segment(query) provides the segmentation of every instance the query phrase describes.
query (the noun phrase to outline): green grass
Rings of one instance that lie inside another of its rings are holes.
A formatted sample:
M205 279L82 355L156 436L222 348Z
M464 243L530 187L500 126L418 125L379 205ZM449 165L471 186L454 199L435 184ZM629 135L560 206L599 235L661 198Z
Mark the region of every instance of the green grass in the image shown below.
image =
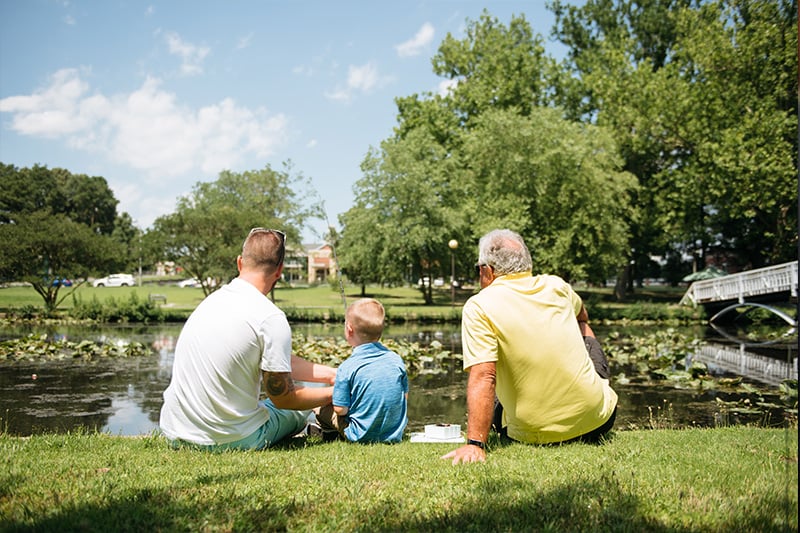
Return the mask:
M593 320L637 320L641 319L695 321L702 319L702 311L677 305L684 291L680 288L659 287L639 290L623 303L613 301L612 288L578 287ZM415 287L392 287L368 286L363 295L379 299L386 306L388 320L392 322L423 321L432 322L459 321L462 304L477 291L476 286L457 290L454 306L449 288L434 288L433 293L433 305L425 305L421 291ZM204 298L200 288L180 288L173 284L146 280L141 287L123 288L96 288L86 285L67 290L70 294L59 307L59 313L67 314L73 305L73 297L88 303L96 299L100 302L127 300L134 293L142 302L154 293L166 297L166 304L161 304L165 311L185 318ZM344 306L338 286L325 285L298 287L279 286L273 294L276 304L284 310L292 321L342 321ZM42 307L42 300L31 287L0 287L0 313L13 313L25 308ZM362 297L361 287L345 285L345 295L348 303Z
M341 442L323 443L316 437L293 439L290 444L262 452L209 453L170 449L161 437L128 438L97 434L47 435L21 438L0 434L0 531L198 531L777 531L798 531L797 428L774 430L739 427L713 429L618 431L608 443L598 446L580 444L546 447L494 443L486 463L454 466L439 457L455 446L442 444L355 445Z

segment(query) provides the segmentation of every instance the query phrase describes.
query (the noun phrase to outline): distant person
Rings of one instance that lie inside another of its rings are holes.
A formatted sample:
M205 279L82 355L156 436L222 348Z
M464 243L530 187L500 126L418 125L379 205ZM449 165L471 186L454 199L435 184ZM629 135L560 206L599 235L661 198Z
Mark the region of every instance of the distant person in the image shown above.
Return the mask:
M354 348L352 354L339 366L334 387L332 405L323 407L317 417L325 441L340 437L352 442L369 443L396 443L401 441L407 422L407 405L408 379L405 365L400 356L379 342L383 332L385 312L381 303L374 299L365 298L355 302L347 308L345 320L345 339Z
M443 456L454 464L485 461L487 438L494 419L497 427L515 441L542 444L564 442L577 439L595 443L612 428L616 414L617 396L609 384L607 361L588 324L588 315L578 294L560 277L549 275L533 276L531 255L521 236L511 230L495 230L480 238L478 263L481 291L466 302L462 312L463 367L469 372L467 388L468 427L467 444Z
M282 275L285 252L285 235L279 231L255 227L249 234L237 259L238 277L203 300L184 325L176 345L171 381L165 392L160 418L161 431L177 446L188 444L211 450L238 449L263 449L304 430L311 410L331 402L336 371L330 367L312 363L293 355L291 330L285 314L266 297ZM330 386L302 388L294 380L324 383ZM260 401L262 384L268 397Z

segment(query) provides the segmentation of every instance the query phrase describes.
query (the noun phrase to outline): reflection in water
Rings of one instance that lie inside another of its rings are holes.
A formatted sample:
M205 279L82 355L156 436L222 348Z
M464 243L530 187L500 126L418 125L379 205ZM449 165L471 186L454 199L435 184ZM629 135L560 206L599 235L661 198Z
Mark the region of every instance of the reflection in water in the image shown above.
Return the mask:
M797 357L782 360L749 352L745 349L746 345L742 343L737 346L731 346L714 343L707 343L694 354L693 359L705 363L713 373L719 374L723 373L744 376L766 384L777 386L784 380L792 377L796 377L798 372Z
M140 435L157 431L163 392L170 379L175 342L181 328L180 324L144 327L84 328L67 327L47 334L64 336L71 340L110 338L144 343L151 346L157 355L150 357L96 359L90 362L72 361L19 362L0 365L0 428L10 434L25 435L49 432L63 433L81 427L117 435ZM729 415L722 421L715 400L731 401L737 398L715 391L685 390L639 383L613 383L620 397L617 427L651 427L660 420L671 426L713 426L721 423L764 422L762 414L753 421ZM422 431L425 424L440 423L466 424L466 373L461 370L460 362L454 359L443 371L411 377L409 400L409 431ZM732 345L726 338L714 343L713 361L705 360L712 373L736 373L756 367L751 361L762 359L775 368L788 363L788 377L797 376L797 352L790 346L768 347L784 351L777 357L750 351L766 349ZM425 327L389 327L385 336L427 345L436 340L453 353L460 353L460 332L457 324ZM311 325L293 328L298 332L309 336L328 337L340 335L340 327ZM731 367L724 366L722 354L729 350L742 355ZM0 339L21 336L19 332L0 331ZM701 352L694 357L701 360L706 356ZM605 332L596 330L602 341ZM779 376L787 370L776 370Z

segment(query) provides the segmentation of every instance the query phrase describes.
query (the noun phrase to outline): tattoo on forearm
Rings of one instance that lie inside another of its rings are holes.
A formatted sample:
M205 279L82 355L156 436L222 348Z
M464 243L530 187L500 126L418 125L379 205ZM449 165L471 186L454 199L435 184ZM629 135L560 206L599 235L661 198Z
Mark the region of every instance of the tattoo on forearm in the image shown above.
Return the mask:
M267 393L271 396L280 396L292 392L294 389L294 383L289 373L269 373L267 379L266 385Z

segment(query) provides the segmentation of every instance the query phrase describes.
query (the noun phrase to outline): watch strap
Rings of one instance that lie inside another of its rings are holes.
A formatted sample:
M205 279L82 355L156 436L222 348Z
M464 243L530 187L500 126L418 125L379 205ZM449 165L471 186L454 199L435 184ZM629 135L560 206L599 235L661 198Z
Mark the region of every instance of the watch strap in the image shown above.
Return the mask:
M468 439L467 442L468 445L473 445L485 450L486 446L484 442L477 440L472 439Z

